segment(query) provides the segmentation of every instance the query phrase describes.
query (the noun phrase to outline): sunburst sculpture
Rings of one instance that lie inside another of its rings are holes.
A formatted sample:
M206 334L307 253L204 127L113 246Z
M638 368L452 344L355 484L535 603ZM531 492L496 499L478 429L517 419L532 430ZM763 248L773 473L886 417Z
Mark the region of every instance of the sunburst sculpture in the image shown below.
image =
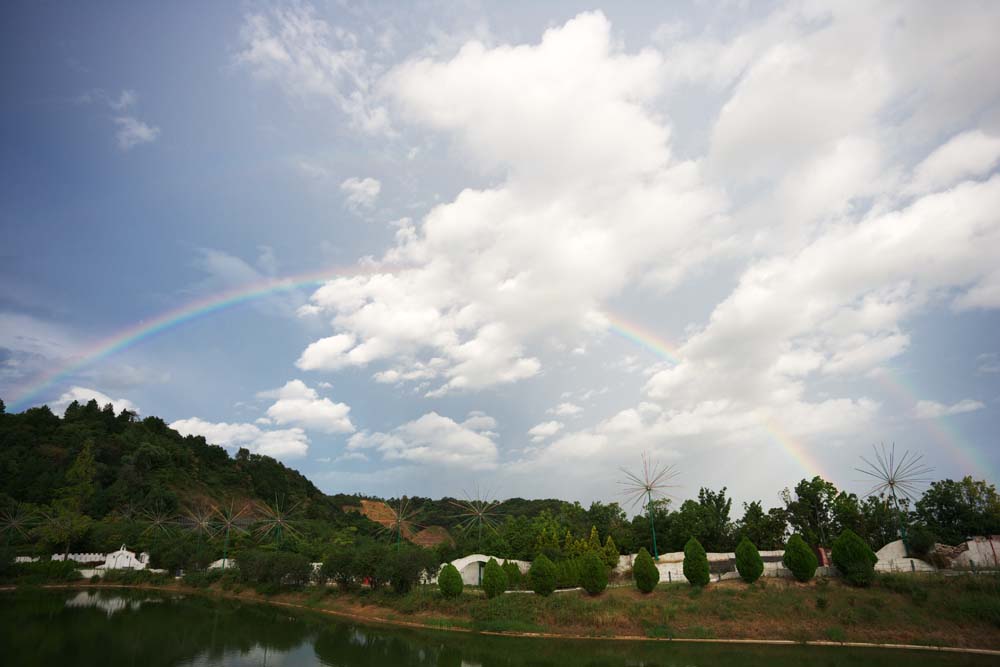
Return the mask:
M261 539L270 538L280 546L286 533L298 538L299 533L294 527L291 517L301 505L301 501L294 503L288 507L283 507L276 495L274 504L258 503L258 509L262 516L257 522L256 531Z
M211 539L216 533L215 515L216 515L214 506L197 506L197 507L185 509L183 514L178 523L185 529L195 533L198 537L198 544L200 552L201 541L205 537Z
M860 456L866 466L854 469L868 476L867 481L877 483L864 495L869 496L877 495L882 496L887 493L892 500L896 511L897 527L905 547L908 551L907 538L898 496L911 500L920 493L919 487L931 481L928 475L934 470L923 463L923 455L915 455L906 450L897 459L894 442L888 450L882 442L879 447L873 446L874 455L873 460Z
M641 502L649 517L651 528L654 560L658 560L658 554L653 513L654 509L653 499L670 496L665 490L677 486L669 483L680 474L673 465L663 465L651 460L645 451L642 455L642 471L638 474L634 473L623 467L619 469L625 475L625 479L617 482L624 487L622 493L633 508Z
M242 505L237 511L234 502L230 502L228 506L214 508L216 524L219 528L219 532L224 533L223 562L223 570L227 565L229 540L232 532L247 534L246 527L252 522L248 513L250 508L249 504Z
M18 536L23 539L27 539L29 530L34 523L36 518L33 512L22 504L18 504L13 507L0 512L0 531L4 534L6 543L9 545L11 537Z
M146 527L142 532L143 536L152 533L156 533L165 535L170 533L172 528L176 523L176 518L158 506L152 509L141 512L142 521L146 523Z
M464 490L465 500L449 500L449 503L458 509L456 516L458 520L456 527L463 532L467 532L473 529L477 529L477 545L481 544L483 528L495 532L498 521L496 510L502 502L490 499L490 492L482 493L477 485L474 497Z
M388 531L396 536L397 550L403 538L413 534L415 528L422 528L422 526L414 521L414 519L418 513L417 509L411 507L410 501L405 495L396 502L394 507L391 503L385 503L391 513L391 519L383 524L383 530Z

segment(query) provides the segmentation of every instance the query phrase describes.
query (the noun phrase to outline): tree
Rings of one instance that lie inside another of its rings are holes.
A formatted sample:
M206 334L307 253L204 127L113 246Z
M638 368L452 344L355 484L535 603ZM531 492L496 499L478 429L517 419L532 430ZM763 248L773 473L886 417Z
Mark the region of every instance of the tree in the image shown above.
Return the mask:
M660 578L660 573L648 551L644 548L641 548L635 559L633 566L633 578L638 589L643 593L647 594L652 592L656 587Z
M943 541L949 544L957 544L974 535L988 535L1000 533L1000 499L995 486L981 480L975 480L969 475L958 482L948 479L932 483L915 505L916 517Z
M610 570L615 568L619 565L620 555L619 550L611 535L608 535L603 546L601 554L605 564Z
M696 538L691 537L685 545L684 550L683 573L691 585L700 587L708 584L710 573L707 555L704 548Z
M749 539L744 536L735 551L736 563L737 569L742 579L746 582L752 584L763 574L764 568L764 564L756 547Z
M80 513L70 504L57 502L42 514L41 524L33 530L44 541L55 546L62 545L64 559L68 556L72 543L81 538L87 533L92 521L90 517Z
M449 563L444 565L438 577L438 585L442 595L447 598L455 598L461 595L464 587L464 583L460 573L454 565Z
M791 536L786 544L783 559L783 563L798 581L803 582L810 580L815 574L818 564L818 560L816 555L801 536L797 533Z
M507 590L507 579L503 570L499 564L494 558L490 558L485 567L482 582L482 587L488 600L502 594Z
M793 528L809 546L825 545L831 534L832 510L833 502L837 495L837 488L817 475L811 480L801 480L794 490L795 498L786 488L782 494L789 520Z
M868 545L855 533L849 529L845 529L833 543L831 557L833 563L849 583L855 586L867 587L873 582L875 575L874 567L878 558Z
M744 516L737 524L735 528L735 534L746 538L761 548L771 550L781 549L785 542L787 529L787 514L783 508L772 508L765 514L761 501L755 501L748 504L744 503Z
M597 551L589 551L581 558L580 567L580 585L591 595L597 595L604 591L608 583L608 572L605 564Z
M555 590L556 584L556 573L555 566L550 559L541 553L533 562L529 572L529 577L532 589L535 593L544 596L548 596Z
M503 563L502 567L507 579L507 590L515 590L520 589L522 580L522 574L517 564L510 560L508 560Z
M385 555L388 561L388 577L393 590L398 594L405 594L421 581L427 572L436 569L437 561L432 552L410 545L398 545Z
M331 551L323 563L321 571L324 578L335 582L338 587L345 590L351 586L354 580L355 573L354 566L354 555L352 547L342 546Z
M87 440L66 474L66 484L60 491L60 496L72 505L76 511L81 512L85 510L95 493L95 485L94 480L96 472L92 441Z

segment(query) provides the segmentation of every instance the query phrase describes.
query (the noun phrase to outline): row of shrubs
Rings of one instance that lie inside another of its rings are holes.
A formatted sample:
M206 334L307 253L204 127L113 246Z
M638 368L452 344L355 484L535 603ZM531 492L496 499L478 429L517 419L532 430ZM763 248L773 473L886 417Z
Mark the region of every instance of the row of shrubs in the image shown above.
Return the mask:
M533 562L526 578L530 589L541 596L549 595L558 588L582 587L591 595L600 594L607 586L609 568L596 553L591 552L556 564L542 554ZM832 544L831 560L848 583L857 586L868 586L874 581L877 558L866 542L850 529L846 529ZM782 562L798 581L804 582L813 578L818 567L818 557L797 533L788 540ZM514 563L508 562L502 566L491 558L484 569L482 587L489 599L518 586L512 580L521 578L520 571ZM710 572L706 551L697 539L691 538L684 547L683 573L691 585L701 587L709 584ZM744 536L735 551L736 569L746 583L755 583L764 573L764 563L755 545ZM643 593L651 593L659 583L660 575L651 555L642 548L633 563L632 577L636 586ZM441 592L447 597L459 596L464 588L458 569L448 563L441 571L438 581Z

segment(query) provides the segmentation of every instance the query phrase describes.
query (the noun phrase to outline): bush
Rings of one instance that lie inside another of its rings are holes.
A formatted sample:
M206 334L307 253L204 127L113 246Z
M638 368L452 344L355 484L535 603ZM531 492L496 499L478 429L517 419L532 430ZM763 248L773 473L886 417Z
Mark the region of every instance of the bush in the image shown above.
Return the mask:
M589 551L582 557L580 565L580 582L584 589L591 595L597 595L604 591L608 583L608 571L604 561L597 552Z
M794 534L788 539L782 561L798 581L803 582L810 580L815 574L818 564L818 559L814 553L799 534Z
M41 584L51 582L61 582L78 580L82 577L74 561L63 561L41 560L36 562L26 563L15 563L8 568L7 579L26 584Z
M449 563L444 565L438 577L438 586L443 596L447 598L455 598L460 596L465 586L460 573L454 565Z
M752 584L762 575L764 568L764 564L755 545L745 536L735 549L736 567L742 579L746 582Z
M425 574L434 571L438 564L437 559L433 552L417 547L405 545L398 547L387 555L389 581L394 591L399 594L404 594L408 592L423 579Z
M877 557L868 545L855 533L849 529L845 529L832 545L831 560L844 577L847 582L855 586L869 587L875 578L874 566L877 561Z
M708 584L710 571L706 552L701 544L696 538L692 537L687 542L684 549L683 573L691 585L700 587Z
M580 585L580 573L579 562L575 559L566 559L556 563L556 587L562 589L575 588Z
M482 587L488 600L504 593L507 589L507 579L503 570L497 561L492 557L487 563L484 569L482 583Z
M348 589L355 581L354 553L349 547L339 547L330 553L324 560L320 571L324 579L335 582L341 589Z
M659 581L660 573L648 551L642 548L636 557L633 566L633 577L637 587L642 593L651 593L656 587Z
M307 557L296 553L277 551L248 550L239 554L236 559L239 570L239 575L242 582L257 586L260 591L277 591L281 586L300 587L308 583L312 574L312 566Z
M931 551L937 541L937 537L926 526L914 526L908 533L907 538L908 546L912 556L919 558L925 558Z
M355 575L361 582L367 582L374 591L390 580L392 573L392 566L389 549L386 545L375 542L371 542L358 547L355 551L352 568Z
M535 559L529 571L529 576L532 589L537 595L548 596L556 589L556 569L552 561L543 554L541 554Z
M507 590L516 590L521 588L523 578L520 569L516 563L508 560L503 563L502 568L507 578Z
M223 570L217 569L203 571L194 571L186 572L181 581L186 585L198 588L206 588L220 580L223 574Z

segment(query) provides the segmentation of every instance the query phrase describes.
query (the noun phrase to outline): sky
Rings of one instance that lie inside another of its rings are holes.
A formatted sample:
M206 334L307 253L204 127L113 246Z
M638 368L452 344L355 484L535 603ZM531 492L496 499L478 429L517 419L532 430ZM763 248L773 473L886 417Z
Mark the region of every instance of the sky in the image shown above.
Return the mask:
M880 442L923 456L936 478L972 476L994 482L1000 467L1000 200L1000 5L994 2L912 3L741 2L645 3L360 3L344 2L120 3L8 2L0 10L0 396L10 411L91 399L163 418L181 433L277 457L329 492L434 496L471 494L621 501L621 467L638 469L643 455L675 468L678 499L725 486L735 500L777 505L780 490L818 474L857 494L868 491L861 460Z

